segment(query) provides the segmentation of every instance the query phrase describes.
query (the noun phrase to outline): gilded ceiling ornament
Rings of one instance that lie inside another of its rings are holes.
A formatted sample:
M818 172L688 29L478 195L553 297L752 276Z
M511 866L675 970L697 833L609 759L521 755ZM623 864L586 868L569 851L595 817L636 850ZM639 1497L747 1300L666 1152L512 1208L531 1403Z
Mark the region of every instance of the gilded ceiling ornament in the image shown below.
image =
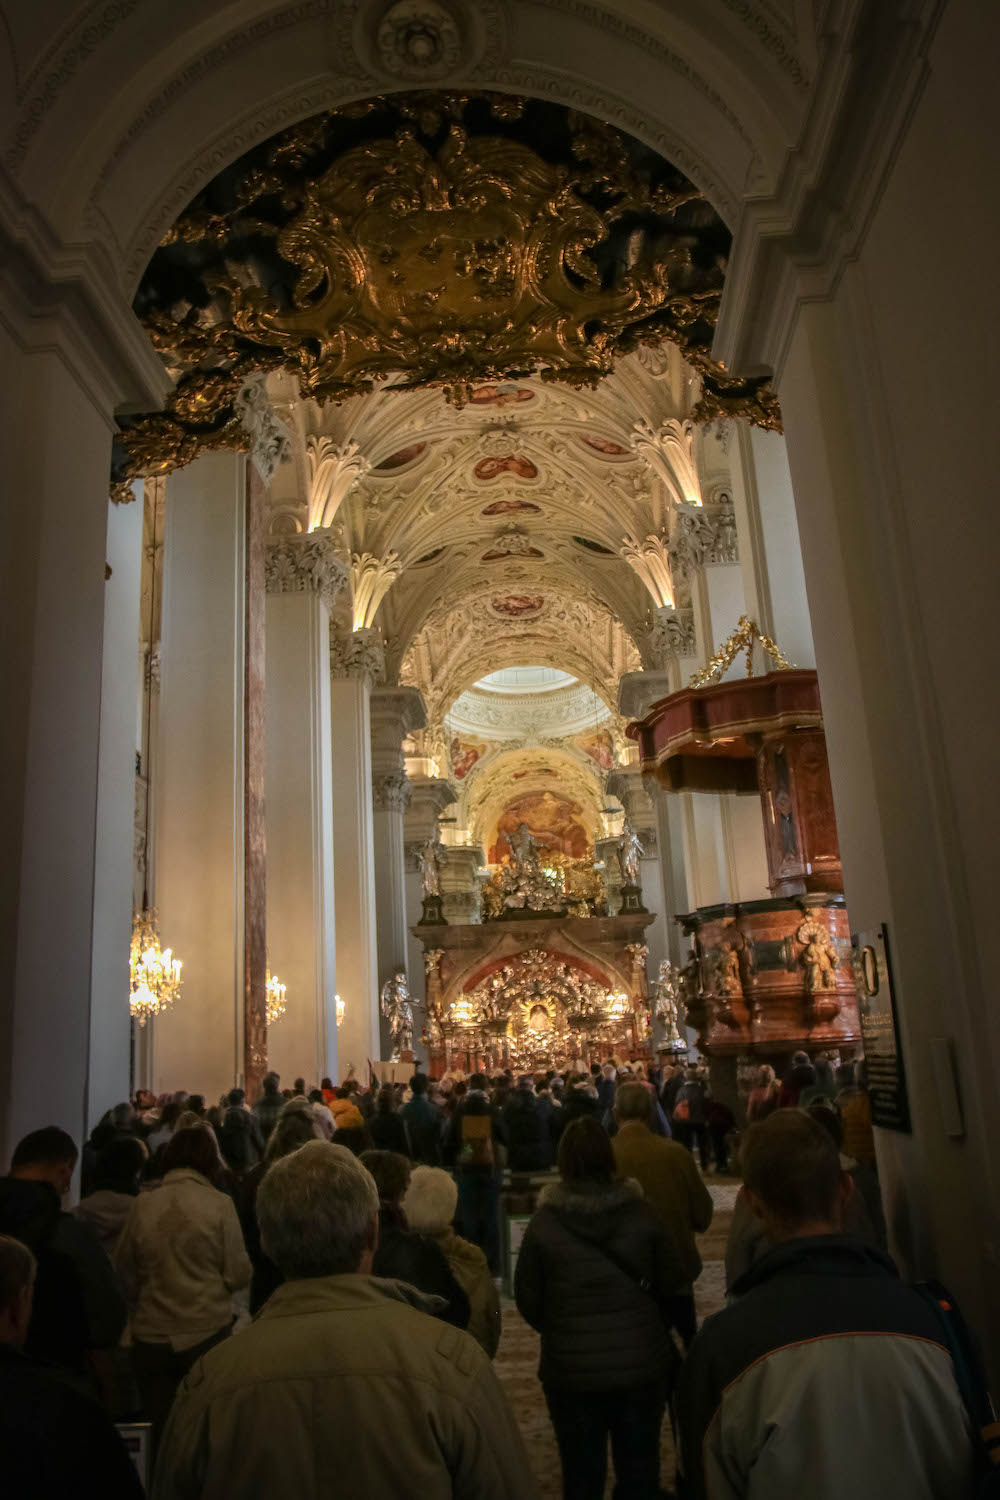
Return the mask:
M309 118L252 150L201 191L165 237L141 281L134 306L178 384L163 414L124 418L116 452L114 482L179 467L205 446L246 446L235 420L234 400L248 374L283 367L295 373L303 396L341 401L389 378L397 388L442 386L459 405L483 382L509 381L533 372L578 386L598 384L620 354L668 340L677 343L702 380L697 420L744 414L764 427L780 426L776 397L762 378L736 378L710 357L730 240L724 223L677 168L621 132L549 101L424 92L371 98ZM434 0L396 0L372 24L379 61L425 81L439 68L466 67L464 30L474 51L482 42L479 10Z

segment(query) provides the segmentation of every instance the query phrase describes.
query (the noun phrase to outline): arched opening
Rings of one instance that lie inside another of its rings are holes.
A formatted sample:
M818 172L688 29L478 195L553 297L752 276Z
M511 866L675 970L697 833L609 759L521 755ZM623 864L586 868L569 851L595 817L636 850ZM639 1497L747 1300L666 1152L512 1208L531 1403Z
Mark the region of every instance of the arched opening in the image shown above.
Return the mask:
M943 21L889 7L866 34L803 3L782 7L694 6L675 1L650 21L567 4L545 28L534 5L480 6L441 87L519 92L609 120L680 169L737 235L713 354L746 379L775 370L786 423L851 908L860 929L892 926L905 1051L917 1079L914 1136L881 1134L895 1240L912 1268L950 1270L972 1305L986 1307L992 1252L985 1216L996 1195L988 1154L998 1045L987 1002L991 797L996 708L969 644L988 638L992 577L989 448L942 435L989 429L980 302L956 298L947 330L926 327L926 286L962 283L965 247L981 236L991 131L968 101L988 98L986 18L955 0ZM13 27L0 48L6 98L3 219L13 290L3 330L13 393L5 436L11 494L25 498L12 520L11 576L4 592L13 640L9 790L17 880L4 901L3 926L16 955L10 1129L35 1124L42 1077L72 1100L65 1119L77 1129L127 1065L121 1041L102 1045L114 1028L124 960L95 961L95 953L121 953L130 820L119 815L113 839L102 798L130 807L133 759L128 711L112 712L111 680L130 678L135 653L118 650L104 611L132 575L110 541L103 499L114 410L150 413L170 389L128 305L148 262L179 213L223 170L284 128L377 92L413 88L405 58L379 51L377 6L348 7L267 5L238 26L221 6L162 14L156 54L150 56L146 17L120 6L93 28L89 11L67 13L43 38ZM640 569L619 556L605 566L635 579L594 588L651 668L642 633L671 627L680 680L690 631L725 613L724 585L695 595L692 621L664 621ZM512 467L475 482L522 507L497 516L474 567L507 567L485 543L534 547L531 481ZM947 1035L959 1081L963 1130L942 1133L933 1079L943 993L951 996ZM761 625L786 645L787 600L768 603L768 583L800 549L769 538L770 567L746 583ZM64 1016L64 984L48 963L51 910L70 913L63 934L68 971L86 977L89 1007ZM950 235L933 249L914 234L929 173L947 186ZM775 474L777 446L742 432L731 439L766 491ZM423 455L380 469L423 437L372 452L371 485L416 472ZM309 521L308 470L275 520L275 538ZM452 566L439 538L415 535L412 574ZM424 628L423 597L400 588L401 641ZM618 535L584 527L555 538L568 549L618 545ZM599 410L590 434L623 447ZM736 817L714 840L723 868ZM962 495L942 527L941 496ZM733 495L738 524L752 485ZM526 577L507 593L537 598ZM390 619L398 577L379 605ZM941 575L963 578L961 591L942 588Z

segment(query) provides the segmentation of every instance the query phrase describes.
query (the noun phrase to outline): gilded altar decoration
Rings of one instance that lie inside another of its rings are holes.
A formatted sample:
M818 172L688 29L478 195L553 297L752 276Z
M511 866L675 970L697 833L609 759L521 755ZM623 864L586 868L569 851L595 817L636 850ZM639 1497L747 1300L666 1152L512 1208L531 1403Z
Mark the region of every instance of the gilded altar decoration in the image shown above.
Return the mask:
M746 616L742 616L733 632L710 659L705 668L692 676L689 683L691 688L700 688L721 681L726 672L741 652L745 652L746 674L748 678L754 678L753 657L754 644L759 643L774 662L778 670L789 670L791 665L772 639L762 633L756 623Z
M558 851L542 848L523 821L507 838L513 855L503 856L482 888L483 920L490 921L545 912L582 916L601 914L606 910L606 897L599 871L595 870L592 858L573 859Z
M135 308L177 382L164 413L123 420L114 481L177 468L205 446L247 446L236 421L236 397L247 375L283 367L296 374L303 397L341 401L390 376L397 387L443 386L458 405L470 399L474 384L536 373L579 386L599 383L620 353L669 340L678 343L702 380L695 420L741 415L767 428L781 427L777 400L763 377L736 378L710 356L731 235L701 193L674 166L614 128L547 101L423 92L372 98L309 118L254 148L201 191L161 242L136 293ZM412 64L446 46L446 32L404 3L386 33L386 45Z
M493 1066L535 1067L543 1059L573 1059L581 1055L584 1045L606 1051L618 1046L627 1049L635 1045L633 1004L626 991L608 989L589 974L546 949L532 948L508 958L475 988L455 998L442 1020L441 1029L449 1053L472 1050L489 1056Z
M406 974L399 971L383 986L381 993L381 1013L388 1022L393 1051L391 1061L397 1062L403 1059L405 1054L413 1054L413 1020L412 1003Z
M161 949L155 911L146 908L134 915L130 951L130 1013L142 1028L148 1019L171 1007L179 994L181 983L181 961L174 958L171 948Z

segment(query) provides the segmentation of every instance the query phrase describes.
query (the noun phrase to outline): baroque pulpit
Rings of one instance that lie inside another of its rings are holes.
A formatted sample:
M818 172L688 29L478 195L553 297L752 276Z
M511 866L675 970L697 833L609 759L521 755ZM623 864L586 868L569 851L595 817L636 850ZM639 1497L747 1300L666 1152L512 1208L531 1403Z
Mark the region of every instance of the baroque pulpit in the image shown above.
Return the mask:
M691 686L659 701L628 733L639 744L641 769L670 791L736 792L760 797L771 898L705 907L676 917L694 944L684 983L689 1024L697 1030L699 1047L716 1066L726 1060L734 1072L739 1062L743 1092L751 1063L771 1062L782 1071L791 1051L853 1053L861 1040L849 929L816 671L784 667L763 676Z

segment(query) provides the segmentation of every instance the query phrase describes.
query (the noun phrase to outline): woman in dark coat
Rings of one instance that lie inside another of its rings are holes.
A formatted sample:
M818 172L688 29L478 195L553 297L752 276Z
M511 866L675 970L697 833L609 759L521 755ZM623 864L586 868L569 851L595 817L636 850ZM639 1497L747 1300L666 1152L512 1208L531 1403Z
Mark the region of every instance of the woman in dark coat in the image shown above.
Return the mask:
M368 1128L373 1147L378 1150L395 1152L408 1157L410 1153L409 1143L404 1122L396 1108L396 1098L392 1085L382 1085L377 1095L374 1113L368 1122Z
M608 1437L612 1444L617 1493L635 1500L656 1500L660 1493L660 1429L678 1355L660 1307L685 1284L674 1248L635 1181L617 1179L611 1143L598 1121L585 1117L569 1123L561 1138L558 1157L560 1181L545 1190L524 1236L515 1272L515 1298L520 1313L541 1335L540 1377L561 1455L564 1500L602 1500L606 1481Z

